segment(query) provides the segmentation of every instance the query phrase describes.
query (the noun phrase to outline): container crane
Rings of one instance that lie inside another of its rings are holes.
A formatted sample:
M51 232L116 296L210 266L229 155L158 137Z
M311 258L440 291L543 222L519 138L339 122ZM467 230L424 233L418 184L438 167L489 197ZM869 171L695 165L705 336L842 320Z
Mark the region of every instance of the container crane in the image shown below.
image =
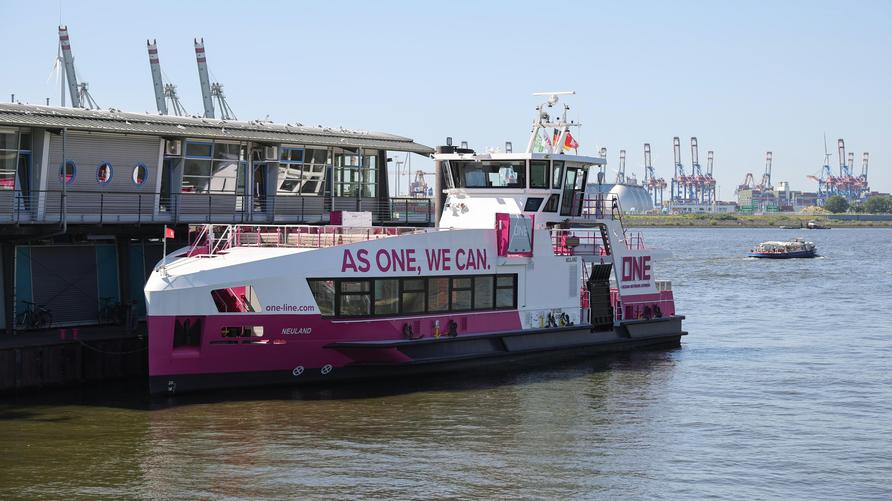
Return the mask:
M823 206L824 202L829 196L833 195L837 184L836 179L832 172L830 162L832 155L829 151L827 146L826 133L824 136L824 162L819 176L810 175L806 177L810 180L817 182L818 186L817 195L817 202L819 206Z
M674 175L671 181L671 200L674 202L682 202L687 201L687 196L689 179L681 162L680 137L673 137L674 166Z
M644 143L644 157L645 167L644 165L645 177L644 182L647 189L650 193L653 199L654 206L658 207L662 207L663 203L663 194L666 187L666 181L662 178L657 178L655 174L655 170L652 165L651 145L648 143Z
M625 184L626 182L625 170L626 150L621 149L619 153L619 166L615 180L615 184Z
M689 192L690 199L696 202L698 201L702 203L704 200L704 194L705 178L703 175L699 161L699 157L698 142L696 137L691 137L691 154L692 162Z
M862 159L861 173L859 177L863 184L864 191L868 191L868 167L869 153L864 151Z
M74 65L74 59L71 51L70 42L67 26L59 26L58 31L64 66L64 73L63 77L67 79L72 108L81 108L80 95L78 89L78 83Z
M774 188L771 184L772 162L772 152L767 150L766 155L766 160L765 171L761 179L760 183L756 186L760 191L765 192L772 190Z
M714 154L714 150L709 150L707 153L707 170L705 178L706 188L706 202L711 204L717 201L716 192L716 181L713 176Z
M194 45L198 69L204 109L204 118L214 118L214 108L207 65L203 39L194 39Z
M67 26L60 25L58 31L64 69L64 76L68 82L69 92L71 99L72 107L77 108L98 109L99 107L90 93L87 82L79 83L76 74L74 63L74 58L71 50L70 39Z
M164 88L157 48L157 42L147 40L147 48L151 73L152 74L153 86L156 102L157 111L162 115L168 115L168 110L164 92Z
M157 109L161 115L169 115L168 100L175 116L186 116L188 113L180 101L176 90L176 86L170 83L165 84L163 80L163 73L161 69L159 60L156 40L151 41L147 40L147 47Z

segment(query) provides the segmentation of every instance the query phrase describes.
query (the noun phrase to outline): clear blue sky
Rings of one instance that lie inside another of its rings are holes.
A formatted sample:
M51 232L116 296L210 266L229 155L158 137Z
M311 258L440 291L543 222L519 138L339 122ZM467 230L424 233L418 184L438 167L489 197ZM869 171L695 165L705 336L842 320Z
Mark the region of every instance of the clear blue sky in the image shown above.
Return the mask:
M145 40L157 38L162 66L190 112L199 113L202 105L191 38L204 37L211 72L224 86L231 105L240 119L260 118L400 133L429 145L442 144L447 134L481 149L513 141L516 148L524 147L537 99L529 94L544 90L576 90L571 116L585 124L578 134L582 153L593 154L606 145L613 166L620 148L628 151L627 169L642 178L642 142L652 142L658 175L672 177L672 136L682 137L685 164L690 164L688 142L691 135L698 136L704 165L706 149L716 150L715 174L725 200L748 171L761 175L766 149L774 152L774 180L788 180L794 189L815 189L805 176L818 173L823 159L823 133L834 150L837 136L856 152L858 170L862 150L871 152L871 187L881 191L892 191L892 28L892 1L686 2L410 2L298 2L158 1L149 2L95 1L62 2L62 22L69 26L78 71L100 105L134 111L155 111ZM58 104L58 88L47 81L57 47L58 0L3 1L0 5L3 20L0 90L24 102L42 103L47 96ZM413 166L428 168L430 164L416 157Z

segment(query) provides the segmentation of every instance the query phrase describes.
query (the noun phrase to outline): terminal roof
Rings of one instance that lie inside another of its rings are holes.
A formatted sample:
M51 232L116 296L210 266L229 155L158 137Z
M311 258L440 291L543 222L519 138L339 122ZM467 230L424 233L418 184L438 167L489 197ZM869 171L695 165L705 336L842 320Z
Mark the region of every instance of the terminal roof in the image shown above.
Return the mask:
M21 104L0 103L0 125L48 128L60 128L111 133L142 134L169 137L187 137L226 140L253 141L264 143L291 143L312 146L358 147L407 152L430 155L434 150L409 138L390 134L341 128L321 127L310 127L299 124L283 124L257 120L248 122L194 117L182 117L144 113L133 113L116 110L93 110Z

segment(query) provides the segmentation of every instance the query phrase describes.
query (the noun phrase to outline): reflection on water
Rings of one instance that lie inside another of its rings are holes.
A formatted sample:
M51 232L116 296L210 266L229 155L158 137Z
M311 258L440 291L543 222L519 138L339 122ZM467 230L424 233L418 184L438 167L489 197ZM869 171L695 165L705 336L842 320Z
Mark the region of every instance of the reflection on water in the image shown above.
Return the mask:
M752 243L777 238L777 230L674 229L647 231L650 244L674 251L673 259L658 266L657 273L671 278L690 333L681 349L638 353L498 374L481 372L328 388L247 390L186 396L152 402L143 396L142 387L119 387L87 392L68 392L0 405L0 497L105 497L150 498L196 497L461 498L719 497L734 498L785 497L888 498L892 493L887 475L892 469L892 440L887 432L892 411L891 319L883 313L892 294L892 278L883 265L892 255L889 230L838 230L812 235L825 260L757 261L743 257Z

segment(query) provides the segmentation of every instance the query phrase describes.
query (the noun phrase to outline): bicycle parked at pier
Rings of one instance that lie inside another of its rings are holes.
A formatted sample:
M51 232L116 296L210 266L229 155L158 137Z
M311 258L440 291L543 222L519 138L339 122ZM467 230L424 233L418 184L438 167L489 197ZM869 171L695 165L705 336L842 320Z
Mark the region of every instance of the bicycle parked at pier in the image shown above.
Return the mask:
M27 301L23 301L27 308L19 315L17 322L17 326L22 329L39 329L49 327L52 323L52 313L46 306L32 302Z

